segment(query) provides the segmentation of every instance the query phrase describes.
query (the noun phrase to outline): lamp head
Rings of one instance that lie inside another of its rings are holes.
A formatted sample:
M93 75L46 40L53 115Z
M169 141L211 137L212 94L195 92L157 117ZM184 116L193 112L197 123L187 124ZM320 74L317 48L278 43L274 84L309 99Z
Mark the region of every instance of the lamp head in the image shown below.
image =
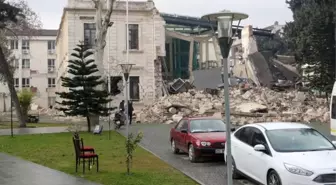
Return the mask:
M132 69L133 65L136 65L134 64L125 63L123 64L119 64L121 68L124 75L125 80L127 81L129 77L130 72Z
M249 17L247 14L243 13L236 12L232 12L228 10L224 10L216 13L209 14L202 16L202 20L203 19L210 21L215 21L217 22L218 30L218 37L220 38L224 37L231 38L232 36L232 22L235 21L240 21Z

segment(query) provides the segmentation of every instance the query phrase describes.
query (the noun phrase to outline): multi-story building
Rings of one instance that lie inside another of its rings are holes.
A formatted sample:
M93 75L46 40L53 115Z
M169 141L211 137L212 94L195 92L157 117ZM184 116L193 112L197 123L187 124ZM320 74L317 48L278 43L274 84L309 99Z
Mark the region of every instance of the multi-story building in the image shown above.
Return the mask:
M37 93L34 98L34 103L43 108L46 108L55 104L56 74L55 68L56 64L56 42L57 30L36 30L32 36L19 35L16 37L12 37L8 38L9 42L8 45L11 50L14 57L15 57L14 64L15 68L14 79L14 84L18 91L24 88L30 88ZM8 111L10 108L10 98L7 84L0 84L0 107L0 111Z
M156 60L158 56L164 56L165 52L165 34L164 21L155 7L154 2L150 0L141 2L129 1L129 39L126 41L126 6L125 1L116 1L114 9L111 17L111 21L114 25L108 29L108 33L106 39L106 44L103 64L101 65L105 74L109 73L113 77L112 82L117 78L121 78L121 71L118 64L126 62L126 43L129 42L129 63L135 64L130 74L129 87L129 98L135 101L151 101L160 93L158 92L161 75L157 75L161 72L161 66ZM57 65L57 73L56 86L59 91L66 90L61 87L61 83L60 76L67 76L67 66L70 55L75 47L80 41L84 41L89 45L94 47L96 30L95 23L95 10L92 1L78 0L68 0L68 4L64 9L58 35L56 39ZM119 101L119 98L114 98L114 100Z

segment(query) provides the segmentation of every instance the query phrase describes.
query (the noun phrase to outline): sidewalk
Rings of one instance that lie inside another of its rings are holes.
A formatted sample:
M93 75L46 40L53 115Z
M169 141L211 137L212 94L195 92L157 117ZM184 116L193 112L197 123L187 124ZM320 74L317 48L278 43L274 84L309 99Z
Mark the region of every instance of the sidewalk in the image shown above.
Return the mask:
M13 129L14 136L15 135L21 135L36 134L40 134L55 133L70 132L66 129L68 129L68 127L44 127L42 128L17 128ZM11 129L0 129L0 136L11 135Z
M54 170L34 163L10 156L6 154L0 153L0 184L3 185L98 185L100 184L93 183L81 178L72 176L59 171Z
M22 135L39 134L45 134L56 133L60 133L69 132L68 129L68 127L40 127L38 128L17 128L13 129L13 134L16 135ZM0 136L2 136L11 135L11 129L0 129ZM103 124L103 131L107 131L109 130L109 127L107 122L102 121L101 124L102 126ZM85 126L80 129L83 131L87 131L87 126L86 128ZM113 123L111 123L110 128L112 130L114 130L114 126ZM95 129L94 128L94 126L92 126L91 130Z

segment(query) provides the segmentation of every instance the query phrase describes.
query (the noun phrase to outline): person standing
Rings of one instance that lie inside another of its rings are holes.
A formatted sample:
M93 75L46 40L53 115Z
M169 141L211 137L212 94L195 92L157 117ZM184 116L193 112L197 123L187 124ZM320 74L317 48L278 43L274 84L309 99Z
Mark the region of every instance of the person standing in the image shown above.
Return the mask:
M123 113L125 109L124 110L124 105L125 103L124 102L126 101L122 100L119 105L119 111L120 109Z
M133 104L133 103L134 102L130 101L128 103L128 110L129 122L130 126L132 124L133 110L134 112Z

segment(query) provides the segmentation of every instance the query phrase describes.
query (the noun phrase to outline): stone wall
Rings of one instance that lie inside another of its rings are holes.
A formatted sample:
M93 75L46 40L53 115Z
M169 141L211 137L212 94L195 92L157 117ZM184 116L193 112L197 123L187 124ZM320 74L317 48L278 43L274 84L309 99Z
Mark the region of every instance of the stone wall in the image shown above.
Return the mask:
M129 1L129 24L139 24L139 50L130 50L129 59L129 63L135 64L131 72L130 76L138 76L140 79L140 95L141 101L154 101L156 93L155 88L155 70L154 61L157 57L156 52L156 47L160 46L161 50L165 51L165 42L164 21L154 6L153 1L143 1L141 2ZM83 23L94 23L95 12L94 11L92 1L70 0L68 6L65 10L62 26L60 31L60 35L67 35L67 37L59 37L58 43L64 43L67 47L69 51L60 51L58 58L60 64L59 69L64 69L58 72L58 76L65 75L66 71L67 62L66 58L78 42L79 41L84 39L83 30ZM117 2L115 5L115 9L112 14L111 21L115 23L109 30L106 38L107 42L105 49L103 65L105 76L109 72L111 76L120 76L121 72L119 64L126 62L126 38L125 11L125 2ZM58 87L60 87L60 81L58 81Z

